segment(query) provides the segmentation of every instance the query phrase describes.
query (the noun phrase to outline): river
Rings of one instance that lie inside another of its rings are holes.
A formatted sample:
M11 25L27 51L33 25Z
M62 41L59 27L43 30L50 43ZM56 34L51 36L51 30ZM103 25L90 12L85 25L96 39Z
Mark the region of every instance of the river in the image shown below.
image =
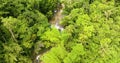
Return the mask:
M64 4L61 4L60 7L59 5L57 10L54 10L54 15L50 21L49 22L51 25L51 27L54 27L59 30L62 31L65 29L59 24L61 20L64 16L62 13L64 8ZM40 57L44 54L50 50L48 50L46 51L43 52L45 53L37 55L35 61L36 59L35 63L45 63L41 61L40 62Z
M55 14L51 20L49 21L51 25L52 26L53 26L57 29L61 31L64 29L64 28L59 24L61 20L64 16L62 13L63 12L64 4L60 4L62 5L57 8L59 9L54 11L55 13Z

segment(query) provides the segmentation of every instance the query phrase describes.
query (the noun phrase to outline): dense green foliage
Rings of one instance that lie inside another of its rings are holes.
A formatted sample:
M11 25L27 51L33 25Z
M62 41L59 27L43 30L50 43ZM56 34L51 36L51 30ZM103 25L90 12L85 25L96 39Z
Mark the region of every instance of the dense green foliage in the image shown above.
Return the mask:
M39 59L43 61L41 62L48 63L119 63L120 61L119 56L120 58L120 1L118 0L0 0L0 63L35 63L35 57L39 54L44 55ZM64 31L60 31L54 27L51 28L49 22L48 22L50 18L52 18L54 14L54 9L55 11L60 4L61 3L65 4L65 8L63 10L63 14L65 14L65 17L61 20L60 24L64 27ZM43 51L47 50L47 52Z
M0 63L32 63L32 62L35 58L35 57L39 52L41 49L39 48L44 46L40 46L38 45L43 44L41 40L41 37L44 32L48 29L50 28L50 24L48 22L48 18L52 17L53 13L53 10L56 9L58 1L56 0L13 0L0 0L0 51ZM49 8L48 6L50 6L51 3L55 3ZM52 14L46 14L51 11ZM43 10L47 10L48 11L43 11Z
M61 22L61 25L65 28L63 32L60 32L61 36L57 39L61 39L60 40L57 45L57 46L54 47L42 57L42 60L46 63L119 63L120 61L119 57L120 57L120 36L120 7L119 2L117 2L113 0L96 0L92 1L84 0L71 0L67 1L65 0L64 3L65 3L65 7L64 12L67 16L65 16ZM53 33L55 33L54 31ZM48 33L47 35L49 35Z

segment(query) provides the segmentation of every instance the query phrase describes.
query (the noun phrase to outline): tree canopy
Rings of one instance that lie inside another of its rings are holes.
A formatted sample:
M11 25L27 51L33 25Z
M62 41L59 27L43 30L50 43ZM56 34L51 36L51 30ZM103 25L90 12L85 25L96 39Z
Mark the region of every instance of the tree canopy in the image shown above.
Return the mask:
M0 0L0 51L0 63L36 63L35 59L38 54L43 55L38 59L44 63L119 63L120 61L119 56L120 58L120 1L118 0ZM63 13L62 13L64 16L60 22L60 24L64 29L65 30L61 31L57 29L53 26L52 28L49 22L51 18L55 15L55 10L59 10L59 6L63 5L61 4L64 4Z

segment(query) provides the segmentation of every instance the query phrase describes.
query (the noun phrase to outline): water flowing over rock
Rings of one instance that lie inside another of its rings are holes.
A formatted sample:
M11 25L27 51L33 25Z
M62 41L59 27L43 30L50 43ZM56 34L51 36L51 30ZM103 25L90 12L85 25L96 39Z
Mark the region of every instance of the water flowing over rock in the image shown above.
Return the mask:
M61 20L64 16L62 14L64 6L64 4L60 4L62 5L58 6L58 9L53 12L55 13L52 19L50 20L51 28L54 27L60 31L63 31L65 29L59 24ZM36 56L36 63L42 63L44 62L40 61L40 57L45 53L47 52L47 51L43 53Z
M63 31L65 29L59 24L61 20L64 16L62 14L64 6L64 4L60 4L62 5L57 7L59 7L58 10L53 11L55 12L55 14L51 20L50 19L50 24L56 28L57 29L61 31Z

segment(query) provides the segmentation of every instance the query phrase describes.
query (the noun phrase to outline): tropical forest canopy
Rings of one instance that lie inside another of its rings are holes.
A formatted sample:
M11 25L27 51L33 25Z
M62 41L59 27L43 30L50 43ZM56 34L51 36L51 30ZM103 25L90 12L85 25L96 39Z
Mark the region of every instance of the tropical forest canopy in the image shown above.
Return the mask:
M0 63L36 63L34 60L38 54L42 54L42 56L38 59L44 63L120 63L120 11L120 1L118 0L0 0ZM63 13L62 13L64 16L62 20L61 19L60 24L64 29L62 32L54 27L51 28L51 24L49 23L50 19L54 16L55 12L61 4L64 4ZM45 52L43 51L48 50Z

